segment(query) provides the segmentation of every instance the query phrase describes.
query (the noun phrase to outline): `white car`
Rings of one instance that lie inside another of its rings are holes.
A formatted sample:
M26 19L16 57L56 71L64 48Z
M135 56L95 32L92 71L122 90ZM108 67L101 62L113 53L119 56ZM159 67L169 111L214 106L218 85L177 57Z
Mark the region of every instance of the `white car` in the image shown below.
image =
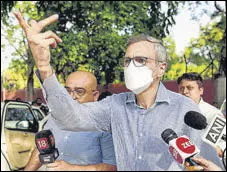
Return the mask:
M35 134L42 130L48 119L48 115L43 112L38 106L34 106L27 102L18 101L12 100L8 100L1 104L1 171L5 171L22 170L26 165L29 160L32 153L35 147Z

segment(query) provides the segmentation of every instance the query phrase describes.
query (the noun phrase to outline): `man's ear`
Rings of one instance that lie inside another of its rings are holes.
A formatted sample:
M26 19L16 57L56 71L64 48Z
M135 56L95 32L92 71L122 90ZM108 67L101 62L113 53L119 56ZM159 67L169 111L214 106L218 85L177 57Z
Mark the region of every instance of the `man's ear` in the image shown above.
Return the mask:
M204 92L204 88L202 86L200 89L200 95L202 96Z
M97 101L99 97L100 93L99 91L94 91L93 93L94 101Z
M161 63L159 64L159 68L158 77L160 77L161 78L165 73L167 67L167 63Z

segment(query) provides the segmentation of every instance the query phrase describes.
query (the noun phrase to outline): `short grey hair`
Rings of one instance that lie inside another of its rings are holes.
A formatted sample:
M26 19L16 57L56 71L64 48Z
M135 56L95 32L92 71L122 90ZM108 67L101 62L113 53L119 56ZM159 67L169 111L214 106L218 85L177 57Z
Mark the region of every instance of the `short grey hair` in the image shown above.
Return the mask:
M162 62L163 62L167 63L168 59L167 49L166 48L162 43L162 41L148 35L144 34L139 34L141 35L134 36L130 38L129 38L127 46L132 45L130 44L136 43L142 41L147 41L153 43L154 43L154 48L156 57L155 57L157 61Z

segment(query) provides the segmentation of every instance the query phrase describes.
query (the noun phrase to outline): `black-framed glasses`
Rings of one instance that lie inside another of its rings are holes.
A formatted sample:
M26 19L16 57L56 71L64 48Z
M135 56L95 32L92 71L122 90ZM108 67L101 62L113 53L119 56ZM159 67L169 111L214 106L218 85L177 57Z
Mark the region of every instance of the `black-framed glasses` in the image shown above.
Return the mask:
M126 57L124 59L124 65L123 63L124 67L128 67L131 61L133 61L133 64L137 67L141 67L146 65L148 59L149 59L159 62L163 62L161 61L156 60L153 58L146 57L140 56L136 56L132 58Z
M72 90L68 87L65 86L66 89L69 94L71 95L71 92L73 96L77 96L76 95L80 97L86 94L87 90L83 88L77 87L79 88L75 88ZM96 90L92 90L92 92L98 91Z
M76 88L72 90L68 87L65 87L68 93L71 95L71 92L73 96L77 95L81 97L81 96L85 95L86 91L86 89L82 88Z

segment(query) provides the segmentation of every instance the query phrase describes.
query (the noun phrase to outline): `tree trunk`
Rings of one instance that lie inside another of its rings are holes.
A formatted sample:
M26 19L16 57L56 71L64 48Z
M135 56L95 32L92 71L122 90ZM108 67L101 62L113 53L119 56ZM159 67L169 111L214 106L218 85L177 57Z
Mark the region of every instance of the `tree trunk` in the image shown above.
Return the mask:
M108 84L113 83L115 76L114 70L113 69L109 69L105 71L105 78L106 84Z
M188 70L188 62L186 56L184 54L184 58L186 69L185 73L186 72L187 74Z
M33 101L34 93L34 80L33 76L34 72L34 63L32 57L32 56L29 56L27 64L28 64L28 76L27 85L26 96L26 100L29 101ZM30 53L28 54L30 55Z

